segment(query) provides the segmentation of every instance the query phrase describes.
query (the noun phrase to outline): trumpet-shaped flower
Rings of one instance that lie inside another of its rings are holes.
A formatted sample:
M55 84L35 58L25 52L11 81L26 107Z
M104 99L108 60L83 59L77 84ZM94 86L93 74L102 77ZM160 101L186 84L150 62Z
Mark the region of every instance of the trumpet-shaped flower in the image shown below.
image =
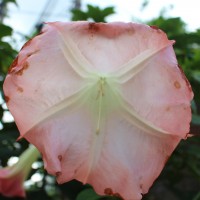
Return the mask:
M137 200L142 198L142 194L147 193L154 180L158 177L166 162L180 140L187 137L191 116L190 102L193 96L189 83L178 65L172 46L174 42L167 39L166 34L159 29L145 25L132 23L122 23L118 22L105 24L104 23L72 22L68 23L57 22L53 23L47 23L42 32L24 45L11 67L4 83L4 90L8 106L15 119L21 135L36 146L43 155L45 167L49 173L57 176L57 182L62 183L74 179L91 184L98 194L108 194L121 197L127 200Z
M25 197L25 192L23 184L29 174L31 170L32 163L36 161L40 154L39 153L37 149L32 145L27 149L23 153L19 158L18 162L15 164L11 166L0 169L0 194L1 194L8 197Z

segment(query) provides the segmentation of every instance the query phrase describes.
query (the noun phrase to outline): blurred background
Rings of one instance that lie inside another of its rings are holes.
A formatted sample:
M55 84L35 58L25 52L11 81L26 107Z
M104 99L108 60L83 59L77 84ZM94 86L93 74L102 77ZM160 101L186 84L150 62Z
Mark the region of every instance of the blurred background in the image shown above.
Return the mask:
M30 0L0 0L0 166L2 167L13 164L18 160L18 156L28 147L28 143L24 140L16 141L19 134L12 118L6 106L2 89L3 82L8 69L24 42L35 35L40 32L44 22L49 21L68 21L85 20L99 22L124 21L133 21L157 26L166 32L169 38L177 40L174 47L179 63L184 71L192 86L195 95L192 104L192 109L193 115L191 127L191 132L194 136L180 143L178 147L169 160L163 171L150 190L148 194L143 196L143 200L200 200L200 97L200 24L199 3L195 0L186 1L176 0L140 0L136 1L130 0L56 0L42 0L38 1ZM83 186L80 182L74 181L60 185L56 183L55 178L47 174L43 167L43 163L40 159L32 165L32 170L25 184L28 200L95 200L121 200L115 197L98 196L89 185ZM0 195L0 200L9 199ZM21 199L16 197L15 199Z

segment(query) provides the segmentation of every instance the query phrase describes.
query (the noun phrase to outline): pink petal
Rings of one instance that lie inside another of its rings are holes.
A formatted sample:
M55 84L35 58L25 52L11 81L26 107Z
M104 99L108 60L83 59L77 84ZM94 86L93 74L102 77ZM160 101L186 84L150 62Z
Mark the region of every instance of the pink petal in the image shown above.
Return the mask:
M146 193L163 168L165 163L181 139L185 137L189 130L189 125L191 118L190 102L193 95L185 77L177 66L177 62L172 47L173 41L169 41L163 31L153 29L145 25L131 23L127 24L123 23L98 24L85 22L67 23L56 22L47 24L42 34L31 40L22 50L12 66L4 84L4 89L8 106L15 119L21 135L36 146L43 155L45 167L49 173L56 175L59 184L73 179L92 184L99 194L108 194L122 197L128 200L142 199L141 193Z
M10 168L6 168L0 169L0 194L7 197L25 197L25 191L23 185L24 180L23 173L19 174L18 174L15 176L10 176L10 172L13 170Z
M32 145L30 145L20 156L18 162L11 166L0 169L0 192L3 196L12 197L25 197L24 181L26 180L32 168L31 165L32 167L33 162L35 162L39 156L40 155L37 149Z
M172 152L180 140L178 137L170 135L159 135L161 136L147 134L134 126L122 117L122 113L114 112L104 122L104 128L99 135L94 134L96 127L91 121L91 116L82 108L72 114L65 113L56 119L51 120L34 129L24 137L36 145L43 154L46 168L48 172L56 176L59 183L63 183L73 179L76 179L84 183L90 183L99 194L104 195L109 188L115 195L119 194L125 199L129 200L141 199L141 194L147 193L154 180L157 178Z
M138 74L123 84L122 87L123 94L132 107L139 115L152 123L157 126L170 133L175 135L179 135L181 138L185 138L189 132L189 125L191 120L191 116L190 101L193 96L193 94L187 80L185 78L178 66L174 53L171 46L170 46L160 52L155 56L151 60L145 67L145 70L140 71Z

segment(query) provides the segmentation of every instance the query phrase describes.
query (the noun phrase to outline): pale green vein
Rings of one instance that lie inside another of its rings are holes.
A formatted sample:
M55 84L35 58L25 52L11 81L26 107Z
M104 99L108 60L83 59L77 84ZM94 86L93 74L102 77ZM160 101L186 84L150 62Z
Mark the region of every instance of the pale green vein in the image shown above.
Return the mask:
M120 83L124 83L128 81L137 74L145 68L150 60L152 58L163 50L167 48L168 47L173 44L173 41L170 41L168 44L160 48L155 50L149 49L148 49L143 52L126 63L122 65L118 71L114 72L113 72L111 76L116 77L117 79Z
M94 68L82 54L75 43L74 42L70 37L63 36L61 32L60 35L60 37L61 39L59 44L62 51L67 61L71 66L72 68L80 77L85 78L93 78L95 73L97 72L91 69L95 69Z
M41 114L37 120L38 121L35 121L31 128L25 133L22 137L28 132L29 132L36 127L45 122L45 121L54 117L61 112L66 110L67 108L68 112L69 112L74 109L77 108L82 105L83 102L84 104L84 100L86 97L87 91L89 90L90 86L86 85L85 86L78 90L68 97L64 99L58 103L54 105L42 113Z
M127 102L124 102L122 106L123 108L123 114L126 119L133 125L143 131L147 133L159 136L162 136L164 133L164 135L169 134L169 133L160 128L159 128L148 121L139 115L138 114Z
M115 97L116 101L118 101L121 108L121 113L125 118L130 123L134 126L145 132L149 134L151 134L155 135L160 136L164 134L169 134L169 133L158 127L154 125L150 122L145 119L138 114L133 108L122 96L117 90L113 90L113 87L112 90L113 94L115 94L116 98Z

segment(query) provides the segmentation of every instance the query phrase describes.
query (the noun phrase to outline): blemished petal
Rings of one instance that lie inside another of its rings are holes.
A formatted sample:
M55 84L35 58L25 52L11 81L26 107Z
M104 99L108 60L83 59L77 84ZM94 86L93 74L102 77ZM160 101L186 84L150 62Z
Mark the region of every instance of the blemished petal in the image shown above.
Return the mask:
M160 136L148 134L134 126L125 119L121 113L113 113L106 122L105 130L106 132L103 147L99 161L88 180L89 183L93 185L97 192L101 194L106 194L106 191L112 191L113 194L118 194L124 198L122 199L130 200L141 199L143 194L147 193L154 180L157 178L172 152L180 140L178 137L170 135L160 135Z
M191 115L190 102L193 96L192 90L188 82L183 75L181 70L178 65L173 51L171 46L164 49L152 58L150 62L145 66L145 70L140 71L138 74L126 82L122 84L122 92L125 99L130 103L132 107L139 115L155 125L168 132L175 135L179 135L181 138L185 138L189 132L189 126L191 119Z
M190 102L193 96L189 83L178 66L172 46L175 41L169 41L165 33L160 30L142 24L114 22L116 23L62 22L53 22L46 25L41 34L34 38L25 45L12 65L4 84L4 90L8 107L13 115L21 135L36 146L42 154L45 167L49 173L55 175L59 183L63 183L75 179L85 183L90 183L98 193L122 197L126 200L138 200L142 198L142 194L147 193L153 182L159 175L169 157L181 139L186 137L189 130L189 125L191 118Z
M8 101L7 103L11 111L16 111L12 113L18 126L21 136L25 133L38 122L40 115L53 106L70 97L82 89L86 83L73 69L66 59L59 45L59 32L52 26L47 25L44 29L42 34L38 35L27 43L25 45L19 53L17 60L11 68L4 85L4 90ZM20 107L20 113L16 110ZM22 122L21 124L21 119L27 119Z
M84 107L69 114L66 110L63 114L55 119L49 120L26 134L25 138L35 144L42 153L45 163L45 168L52 174L56 176L59 183L63 183L71 180L76 179L84 183L90 183L99 194L105 195L107 190L112 190L113 195L119 195L128 200L141 199L141 194L147 193L149 188L158 176L173 151L181 138L170 135L155 135L147 134L131 124L124 118L122 113L118 112L113 112L103 121L104 127L99 134L94 134L96 128L95 123L91 121L91 117Z

